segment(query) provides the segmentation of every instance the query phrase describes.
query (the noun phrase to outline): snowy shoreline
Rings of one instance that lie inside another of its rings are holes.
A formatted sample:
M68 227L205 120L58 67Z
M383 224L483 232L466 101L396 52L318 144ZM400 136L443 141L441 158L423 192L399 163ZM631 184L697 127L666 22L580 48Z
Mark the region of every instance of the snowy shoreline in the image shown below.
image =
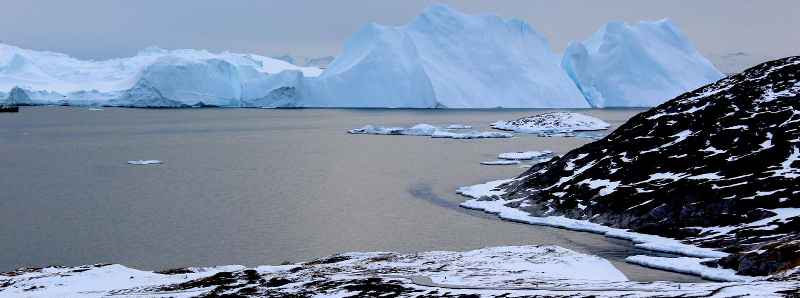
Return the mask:
M663 297L690 296L694 297L718 295L726 297L749 294L761 297L774 297L800 289L800 282L792 281L776 282L755 280L746 282L707 283L643 282L630 281L606 259L555 246L531 246L492 247L468 251L432 251L406 254L391 252L352 252L333 255L306 262L284 265L248 267L236 265L212 267L189 267L155 272L135 269L116 264L101 264L70 267L24 268L12 272L0 273L0 297L102 297L115 296L138 297L213 297L229 295L239 297L271 297L292 295L306 297L384 296L401 297L426 297L441 296L443 290L453 295L469 294L490 297L524 296L569 297L651 297L656 293Z
M572 219L560 216L535 217L524 211L505 206L513 201L500 199L492 200L481 200L486 197L499 197L505 193L501 190L495 190L500 186L516 179L508 179L491 181L483 184L461 187L455 192L470 199L460 204L461 207L493 214L502 219L514 222L552 227L598 234L613 238L623 239L633 242L635 247L657 252L670 253L692 258L659 258L647 256L633 256L626 258L626 262L653 268L699 276L706 279L720 281L749 281L759 279L751 277L736 275L734 270L714 268L704 266L699 262L727 256L727 253L715 250L682 243L677 240L665 237L632 232L625 229L614 228L582 220ZM676 265L663 261L667 259L685 261ZM692 265L691 269L686 269L687 262Z

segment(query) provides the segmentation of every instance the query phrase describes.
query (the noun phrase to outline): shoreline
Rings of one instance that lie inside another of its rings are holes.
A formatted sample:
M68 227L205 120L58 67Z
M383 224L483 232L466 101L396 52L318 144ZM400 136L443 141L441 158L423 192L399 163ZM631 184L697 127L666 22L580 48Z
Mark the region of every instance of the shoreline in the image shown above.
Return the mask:
M459 204L463 208L479 211L493 215L503 220L526 224L551 227L574 231L587 232L602 235L606 237L626 240L632 242L635 247L655 252L669 253L693 259L692 269L679 268L687 264L671 266L666 262L659 262L654 260L682 259L681 257L673 258L649 256L645 255L633 255L626 258L626 262L644 267L697 276L710 281L727 282L753 281L766 278L737 275L734 270L708 267L700 264L700 262L727 256L727 253L683 243L675 239L654 235L631 232L625 229L614 228L582 220L571 219L561 216L535 217L522 210L504 206L511 201L503 200L481 200L481 198L503 195L503 191L493 190L498 186L515 180L517 178L490 181L482 184L460 187L455 192L470 199Z

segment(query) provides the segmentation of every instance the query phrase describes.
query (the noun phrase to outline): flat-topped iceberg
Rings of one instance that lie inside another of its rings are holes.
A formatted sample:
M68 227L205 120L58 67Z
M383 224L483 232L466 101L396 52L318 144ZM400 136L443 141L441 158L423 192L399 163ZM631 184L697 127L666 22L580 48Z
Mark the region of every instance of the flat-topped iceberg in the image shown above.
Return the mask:
M492 132L485 132L470 130L465 131L461 129L457 132L427 124L418 124L411 127L390 127L370 125L366 125L360 128L348 130L348 133L353 134L391 135L424 136L429 136L433 138L470 139L495 138L509 138L514 136L510 133Z
M604 130L611 126L601 119L583 114L570 112L549 112L509 121L499 121L491 124L491 127L497 129L525 133L561 133L579 131Z
M442 107L465 108L526 107L589 107L579 90L559 65L560 58L550 48L544 36L522 20L506 20L490 15L467 15L443 5L433 5L407 25L395 27L369 24L347 41L343 51L320 77L308 81L306 98L302 101L305 106L361 107L406 107L429 108Z
M585 41L571 43L564 54L562 66L582 92L588 102L594 107L644 107L655 106L683 93L716 81L724 77L713 64L699 53L686 36L669 19L653 22L642 22L632 25L622 22L610 22Z

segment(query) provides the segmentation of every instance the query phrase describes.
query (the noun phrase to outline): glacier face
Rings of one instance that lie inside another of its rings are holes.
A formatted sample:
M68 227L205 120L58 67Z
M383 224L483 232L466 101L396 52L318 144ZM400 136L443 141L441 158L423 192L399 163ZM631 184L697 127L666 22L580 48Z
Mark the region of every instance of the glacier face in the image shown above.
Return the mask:
M321 76L310 81L306 104L313 106L445 107L460 108L529 107L588 107L587 103L568 76L560 69L558 56L550 50L546 39L523 21L502 19L491 15L471 16L453 10L443 5L433 5L406 26L392 27L369 24L347 41L344 50Z
M218 106L247 107L380 107L403 108L564 108L654 106L676 95L723 77L708 61L697 52L685 36L669 21L643 22L633 26L618 22L609 23L588 40L571 44L562 57L552 52L545 38L524 21L503 19L492 15L467 15L443 5L433 5L406 26L367 25L347 41L342 52L325 70L315 67L301 67L273 58L249 54L213 53L203 50L170 50L148 48L131 57L97 61L79 60L63 54L31 50L0 44L0 97L26 104L50 104L155 107Z
M704 57L697 51L688 39L671 21L666 19L654 22L640 22L634 26L623 22L610 22L584 42L572 42L565 51L562 62L563 67L593 107L611 107L654 106L683 93L721 79L723 75Z

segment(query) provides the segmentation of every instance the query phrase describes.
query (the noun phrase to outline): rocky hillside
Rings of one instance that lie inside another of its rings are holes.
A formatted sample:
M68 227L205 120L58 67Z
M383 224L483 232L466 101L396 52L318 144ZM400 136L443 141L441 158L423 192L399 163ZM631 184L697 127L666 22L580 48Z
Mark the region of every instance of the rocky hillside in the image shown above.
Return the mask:
M765 63L678 97L636 116L605 138L572 151L560 158L533 167L511 183L501 186L506 192L505 199L517 201L515 206L536 216L560 215L640 232L671 237L704 247L719 248L731 255L712 264L734 269L745 275L764 275L785 271L800 265L800 153L800 57L790 57Z

